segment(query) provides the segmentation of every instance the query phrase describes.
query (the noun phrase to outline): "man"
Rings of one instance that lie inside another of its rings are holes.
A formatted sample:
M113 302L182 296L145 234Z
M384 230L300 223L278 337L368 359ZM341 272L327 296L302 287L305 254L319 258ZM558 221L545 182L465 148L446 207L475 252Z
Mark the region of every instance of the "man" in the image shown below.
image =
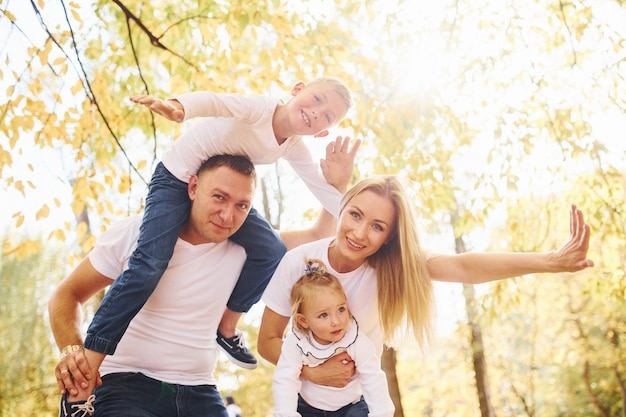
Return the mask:
M113 282L127 266L127 262L136 245L141 217L135 216L110 227L101 237L95 248L59 285L49 301L50 322L55 339L62 352L62 358L55 371L62 395L60 416L89 417L97 410L96 416L169 416L185 415L219 417L228 416L213 375L217 358L216 331L227 301L236 282L246 257L245 250L227 239L239 229L248 214L256 187L256 175L253 164L242 156L220 155L209 158L189 181L188 194L192 202L190 214L181 231L168 267L155 291L131 323L119 344L114 355L110 356L82 348L81 321L81 306L93 295ZM282 235L288 247L319 238L320 234L327 234L334 223L330 214L324 213L312 229Z

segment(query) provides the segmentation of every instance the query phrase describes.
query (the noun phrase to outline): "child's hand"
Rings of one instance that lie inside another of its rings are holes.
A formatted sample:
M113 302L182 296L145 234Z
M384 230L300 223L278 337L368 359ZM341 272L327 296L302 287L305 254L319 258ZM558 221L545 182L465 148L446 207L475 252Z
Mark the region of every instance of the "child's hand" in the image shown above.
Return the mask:
M143 105L150 108L150 110L165 117L170 120L176 122L183 122L185 115L184 109L181 103L174 99L162 100L150 95L130 96L130 100L135 103Z
M326 158L319 161L322 172L328 183L332 185L341 193L345 193L353 175L354 160L358 149L361 143L361 139L357 139L349 151L349 146L350 138L338 136L336 140L328 144L326 150Z

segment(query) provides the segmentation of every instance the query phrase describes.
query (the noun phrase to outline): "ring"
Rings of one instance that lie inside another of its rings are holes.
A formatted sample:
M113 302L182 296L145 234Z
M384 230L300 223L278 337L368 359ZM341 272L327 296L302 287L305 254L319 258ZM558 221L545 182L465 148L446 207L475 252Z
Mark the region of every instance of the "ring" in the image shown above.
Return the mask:
M66 368L66 370L61 371L61 375L69 373L69 372Z

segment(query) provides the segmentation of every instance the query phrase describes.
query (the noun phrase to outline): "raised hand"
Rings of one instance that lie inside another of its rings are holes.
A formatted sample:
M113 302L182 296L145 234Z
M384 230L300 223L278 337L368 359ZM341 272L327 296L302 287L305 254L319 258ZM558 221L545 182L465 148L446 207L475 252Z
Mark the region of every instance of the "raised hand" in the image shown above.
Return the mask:
M176 100L163 100L150 95L130 96L130 100L135 103L143 105L147 107L152 111L163 116L172 121L181 123L184 119L185 114L183 106Z
M347 189L353 174L354 162L357 151L361 143L361 139L357 139L350 149L350 138L338 136L336 140L329 143L326 148L326 158L320 160L320 165L322 172L328 183L334 186L339 192L344 193Z
M589 247L590 233L590 229L589 225L585 223L582 212L573 204L570 211L570 235L567 241L558 249L552 253L559 265L561 265L563 271L574 272L590 267L594 266L593 260L587 259L587 254Z

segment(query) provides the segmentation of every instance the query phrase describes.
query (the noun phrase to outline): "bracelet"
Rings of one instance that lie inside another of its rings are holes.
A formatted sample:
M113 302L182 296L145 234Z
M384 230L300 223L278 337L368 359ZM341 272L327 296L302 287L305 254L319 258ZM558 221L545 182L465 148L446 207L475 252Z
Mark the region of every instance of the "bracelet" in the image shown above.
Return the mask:
M69 345L65 347L64 347L61 352L61 359L65 358L68 354L81 350L83 350L83 345Z

